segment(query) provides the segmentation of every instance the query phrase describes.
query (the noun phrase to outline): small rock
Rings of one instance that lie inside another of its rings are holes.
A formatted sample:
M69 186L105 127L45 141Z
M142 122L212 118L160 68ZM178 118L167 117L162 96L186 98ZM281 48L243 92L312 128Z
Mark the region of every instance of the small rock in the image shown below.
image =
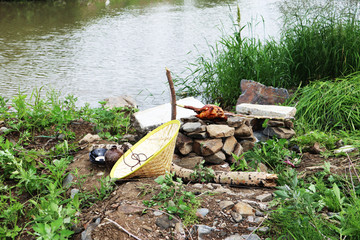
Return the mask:
M221 210L224 210L232 208L234 206L234 202L230 201L221 201L220 203L219 201L219 206Z
M263 221L264 219L264 217L256 217L254 221L255 223L259 223Z
M206 129L205 125L204 127L200 122L189 122L184 124L183 124L181 128L184 132L188 133L199 132L204 132Z
M254 216L255 214L255 209L254 209L248 204L244 202L240 201L241 202L236 203L232 209L235 212L244 216L248 216L250 215Z
M74 177L70 172L65 178L63 181L63 185L64 189L65 187L69 187L71 184L74 178Z
M125 96L112 97L105 99L106 102L105 107L111 108L118 107L122 107L137 108L137 106L135 100L130 96L125 95Z
M272 194L270 193L264 193L264 194L257 196L256 195L256 199L260 201L261 202L267 202L272 200Z
M313 144L314 145L310 147L309 152L316 154L320 154L321 152L325 152L326 150L326 148L322 147L320 147L320 143L316 142Z
M243 147L243 151L246 152L252 149L255 145L255 143L251 141L247 140L244 140L240 142L241 146Z
M257 230L261 232L265 232L269 231L269 227L261 227Z
M253 133L252 129L248 125L244 124L243 125L237 128L236 128L234 133L235 137L239 138L248 137L252 135Z
M163 212L157 211L155 211L153 212L154 216L159 216L163 215Z
M83 137L79 142L79 144L92 143L92 142L101 140L101 138L97 135L93 135L89 133Z
M180 132L179 131L176 143L176 147L182 155L186 155L190 153L192 150L193 143L193 139L188 137Z
M264 217L265 216L264 213L258 210L256 210L255 215L255 216Z
M9 129L5 127L1 127L0 130L0 134L6 133L5 132Z
M339 147L341 148L335 150L334 152L335 154L344 153L348 153L357 151L358 149L350 145L346 145L342 147Z
M198 133L190 133L186 135L189 137L195 139L206 139L207 137L207 132L202 132Z
M268 209L268 203L261 203L254 201L245 199L241 200L245 203L246 203L254 207L258 208L263 211L267 211Z
M201 209L197 209L196 215L201 218L203 218L209 213L209 209L205 208L199 208Z
M278 138L290 139L291 138L295 135L295 131L292 129L276 127L266 127L263 132L266 136L270 136L271 137L276 136Z
M234 152L235 145L236 146L238 143L235 137L233 136L231 136L227 138L226 139L222 148L222 150L228 155L232 155L230 154Z
M231 215L234 221L237 223L241 222L243 219L242 215L236 212L232 211L231 210Z
M92 240L92 239L91 235L93 230L100 224L101 218L97 218L95 221L95 222L90 223L87 227L82 233L81 236L81 240Z
M217 164L223 164L226 159L226 158L225 154L221 151L216 152L215 154L208 156L205 157L205 161L206 163Z
M188 156L181 158L174 158L173 161L175 164L181 167L189 169L193 169L203 161L205 160L204 157L198 155L194 153L190 153Z
M239 143L238 142L234 148L233 154L237 156L238 156L242 155L244 151L242 145ZM236 159L231 155L228 157L228 161L231 163L235 163L236 161Z
M211 124L213 125L208 125L206 128L206 130L208 133L210 137L215 138L229 137L234 135L235 129L235 128L227 126L228 125L223 125Z
M214 154L220 150L223 146L222 140L220 139L209 139L207 140L195 140L194 143L193 148L194 152L198 154L198 155L207 156Z
M229 116L227 120L228 125L231 127L239 127L244 124L246 120L245 119L245 118L238 116Z
M255 221L255 220L254 216L250 216L252 215L248 216L247 217L247 221L251 223L254 223Z
M118 211L125 214L134 214L136 213L141 214L143 210L143 209L138 207L126 204L119 206L117 210Z
M71 189L70 194L71 199L72 199L76 196L75 195L79 193L79 189L73 188L75 189Z
M234 194L231 190L227 188L223 188L222 186L218 187L217 189L213 190L214 193L223 194L234 195Z
M254 234L249 235L251 234L247 235L240 235L242 236L244 240L261 240L261 239L258 235Z
M175 219L171 219L171 221L167 215L163 215L163 216L158 217L155 222L157 226L161 228L162 229L169 229L170 227L174 227L175 225L178 221Z
M198 234L198 238L201 239L202 239L203 236L209 234L216 229L212 228L214 227L210 227L205 225L199 225L197 226Z
M244 238L237 233L235 234L225 238L224 240L244 240Z

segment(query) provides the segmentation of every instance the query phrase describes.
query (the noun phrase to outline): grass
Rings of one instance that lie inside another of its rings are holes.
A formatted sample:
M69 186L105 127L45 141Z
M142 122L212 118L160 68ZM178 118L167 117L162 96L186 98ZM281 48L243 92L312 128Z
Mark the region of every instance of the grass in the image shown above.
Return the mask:
M0 220L0 239L12 239L21 237L25 234L31 235L38 239L68 239L74 232L73 226L78 222L77 213L83 208L96 201L102 200L109 196L114 186L109 177L102 179L100 187L94 192L80 192L72 198L67 194L67 187L62 184L68 173L67 168L73 159L73 155L77 149L76 137L70 126L74 122L81 121L91 123L102 137L109 140L119 140L121 135L130 131L130 117L132 110L125 108L108 109L103 106L99 108L91 109L86 105L78 110L75 106L76 98L71 95L61 98L61 94L53 90L48 92L42 97L42 88L34 90L30 97L20 93L12 99L12 105L8 106L10 101L0 96L0 119L7 128L0 137ZM51 148L46 144L40 145L35 142L40 138L50 139L46 143L52 143ZM57 137L62 134L62 138Z

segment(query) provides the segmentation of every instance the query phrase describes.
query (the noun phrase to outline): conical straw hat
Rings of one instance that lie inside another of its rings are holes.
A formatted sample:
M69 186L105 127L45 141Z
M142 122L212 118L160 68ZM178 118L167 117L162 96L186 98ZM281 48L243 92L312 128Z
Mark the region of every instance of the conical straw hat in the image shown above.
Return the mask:
M162 175L169 171L173 157L177 136L180 126L180 122L177 120L172 120L162 125L149 133L126 152L115 164L110 173L110 177L113 179L117 179L139 177L150 177Z

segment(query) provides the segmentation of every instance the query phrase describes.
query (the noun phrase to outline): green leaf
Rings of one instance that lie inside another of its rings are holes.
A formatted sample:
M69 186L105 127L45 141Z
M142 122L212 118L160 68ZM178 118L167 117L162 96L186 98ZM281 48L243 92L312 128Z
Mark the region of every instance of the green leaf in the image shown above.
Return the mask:
M289 198L289 196L286 192L281 190L276 190L278 191L274 191L274 194L280 198L284 199Z

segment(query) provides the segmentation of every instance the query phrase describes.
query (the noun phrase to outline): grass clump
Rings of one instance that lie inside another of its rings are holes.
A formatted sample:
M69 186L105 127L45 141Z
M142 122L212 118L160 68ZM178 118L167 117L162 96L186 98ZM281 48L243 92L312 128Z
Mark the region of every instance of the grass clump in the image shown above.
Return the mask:
M359 102L360 96L360 73L355 73L344 78L340 78L333 81L320 81L314 82L300 89L298 93L298 101L296 105L297 111L296 116L299 121L307 125L308 128L322 130L320 131L339 130L347 130L354 131L360 128L360 106Z

